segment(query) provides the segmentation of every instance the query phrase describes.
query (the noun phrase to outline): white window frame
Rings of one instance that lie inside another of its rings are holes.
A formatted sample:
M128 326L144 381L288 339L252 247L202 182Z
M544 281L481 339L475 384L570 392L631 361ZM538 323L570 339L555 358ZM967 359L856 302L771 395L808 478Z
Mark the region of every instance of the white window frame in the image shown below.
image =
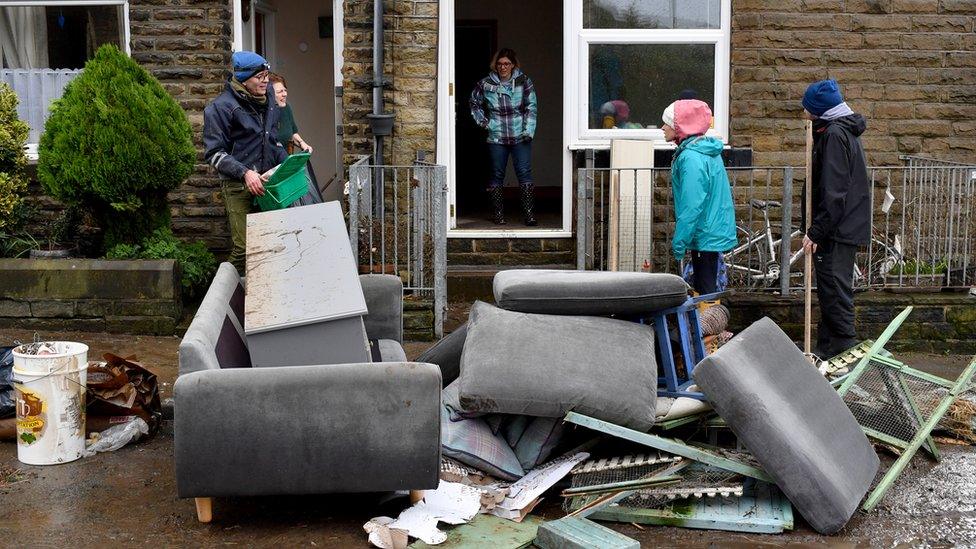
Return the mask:
M131 36L129 22L129 0L32 0L20 0L14 1L0 0L0 7L47 7L70 6L100 6L105 5L122 7L120 24L121 30L122 49L127 56L131 56ZM24 148L28 161L34 164L38 159L38 149L39 143L27 143Z
M565 75L567 99L566 104L577 107L565 109L564 123L567 130L567 146L572 149L608 146L611 139L646 139L664 142L664 136L661 128L647 129L589 129L589 57L590 45L607 44L711 44L715 46L714 98L713 113L715 126L706 133L728 144L731 17L731 0L720 0L720 29L588 29L583 27L583 0L569 0L571 7L567 6L566 61Z

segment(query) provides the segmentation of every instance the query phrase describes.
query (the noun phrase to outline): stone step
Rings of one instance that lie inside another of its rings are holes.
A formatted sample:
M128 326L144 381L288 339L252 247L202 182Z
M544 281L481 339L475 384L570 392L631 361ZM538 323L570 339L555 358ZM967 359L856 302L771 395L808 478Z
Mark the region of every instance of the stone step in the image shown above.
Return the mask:
M453 303L471 303L476 300L480 300L493 303L492 281L496 273L502 270L516 269L555 269L574 270L576 265L569 263L559 263L555 264L527 265L508 266L498 265L449 265L447 275L448 302Z

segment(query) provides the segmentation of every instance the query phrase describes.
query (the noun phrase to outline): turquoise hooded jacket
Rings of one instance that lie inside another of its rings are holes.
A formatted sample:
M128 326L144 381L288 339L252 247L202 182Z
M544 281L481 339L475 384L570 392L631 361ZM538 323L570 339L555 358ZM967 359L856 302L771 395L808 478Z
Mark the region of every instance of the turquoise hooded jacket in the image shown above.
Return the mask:
M737 242L736 235L735 214L730 184L721 155L723 147L721 141L712 137L692 136L683 140L675 151L671 172L676 224L672 244L672 253L679 262L688 250L716 252L726 252L734 248Z

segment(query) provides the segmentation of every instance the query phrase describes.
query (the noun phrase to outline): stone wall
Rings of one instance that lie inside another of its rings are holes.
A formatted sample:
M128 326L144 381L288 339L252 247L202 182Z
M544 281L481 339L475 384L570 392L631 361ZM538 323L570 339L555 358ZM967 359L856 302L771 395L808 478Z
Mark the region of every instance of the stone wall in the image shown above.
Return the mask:
M919 154L944 159L976 161L976 3L972 0L732 0L731 144L754 148L757 165L803 165L805 141L799 101L808 83L825 78L837 79L850 106L868 117L868 130L862 138L872 165L900 165L899 154Z
M436 110L438 0L386 0L384 6L384 72L386 83L384 94L384 107L387 112L393 111L396 115L392 137L386 139L384 163L411 164L419 151L430 152L435 150ZM343 154L346 167L356 161L360 155L371 155L374 149L366 115L372 111L372 86L373 2L369 0L346 0L344 6L343 118Z
M857 335L862 338L877 338L893 318L908 305L915 307L888 346L888 350L906 350L926 352L944 352L956 354L976 354L976 298L965 293L939 292L921 293L895 292L864 292L855 295L855 322ZM739 293L722 300L729 306L731 313L730 331L737 333L763 316L768 316L796 341L803 341L804 304L802 292L786 298L771 294ZM819 308L814 297L813 316L813 336L815 345L816 325L819 319Z
M62 330L103 331L115 333L172 335L181 319L182 307L179 270L174 260L142 261L115 261L80 259L48 260L0 259L0 326L54 332Z
M193 172L186 182L169 195L174 232L185 239L202 241L219 253L229 249L229 235L217 176L203 160L202 130L204 106L222 91L229 73L232 29L232 14L229 0L130 0L131 53L133 58L155 76L184 109L192 126L198 157Z

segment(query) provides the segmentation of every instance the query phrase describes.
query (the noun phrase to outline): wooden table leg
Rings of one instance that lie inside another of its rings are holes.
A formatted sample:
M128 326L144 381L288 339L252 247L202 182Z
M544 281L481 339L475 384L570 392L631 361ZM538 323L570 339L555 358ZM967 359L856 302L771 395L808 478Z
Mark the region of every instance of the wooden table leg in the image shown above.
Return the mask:
M412 505L417 503L421 501L424 496L424 490L410 490L409 495L410 504Z
M202 523L210 523L212 519L212 498L208 497L198 497L194 498L198 521Z

